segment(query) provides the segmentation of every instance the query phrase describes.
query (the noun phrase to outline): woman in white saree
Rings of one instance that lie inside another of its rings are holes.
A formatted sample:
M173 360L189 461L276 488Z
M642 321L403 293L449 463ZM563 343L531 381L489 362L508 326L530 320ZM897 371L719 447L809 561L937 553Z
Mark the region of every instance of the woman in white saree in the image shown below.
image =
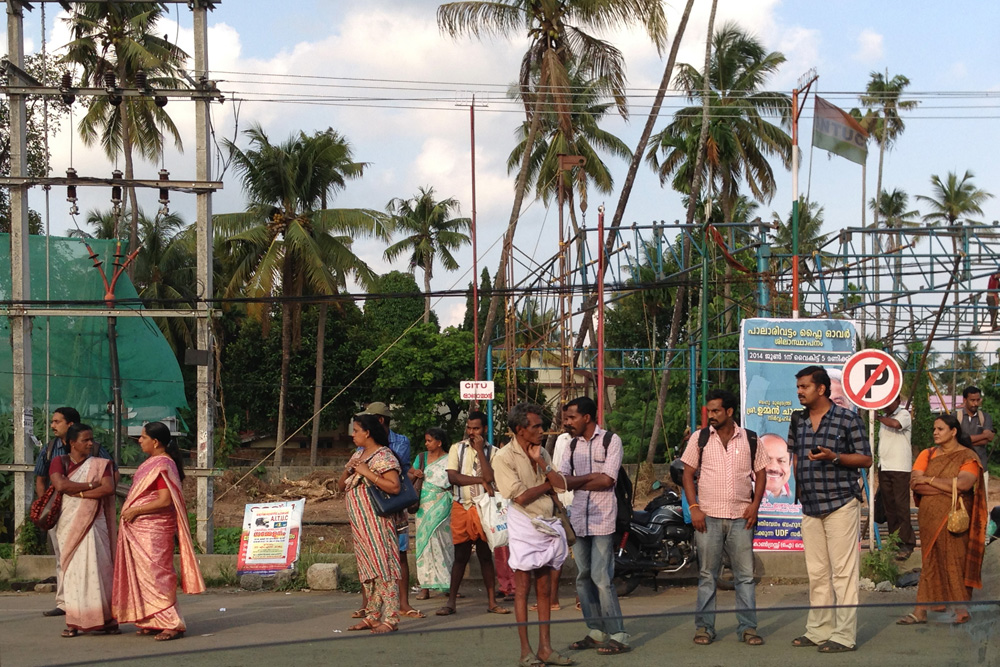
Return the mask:
M95 448L92 428L84 424L73 424L67 433L70 454L53 458L49 471L52 484L63 497L56 533L59 543L66 609L66 628L60 636L68 638L76 637L80 632L98 631L107 634L119 634L118 625L111 612L111 595L113 570L112 549L116 536L114 489L111 461L91 455Z

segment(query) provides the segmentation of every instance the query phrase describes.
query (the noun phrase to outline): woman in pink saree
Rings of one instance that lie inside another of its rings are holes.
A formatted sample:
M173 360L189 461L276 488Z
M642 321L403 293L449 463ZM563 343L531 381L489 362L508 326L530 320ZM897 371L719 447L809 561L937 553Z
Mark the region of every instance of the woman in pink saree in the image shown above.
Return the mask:
M111 461L90 455L95 448L92 429L84 424L72 424L65 436L70 447L69 455L54 457L48 472L54 488L63 495L61 510L56 529L61 563L67 627L61 634L67 638L77 637L80 632L99 631L109 634L120 633L111 607L112 585L112 548L115 538L115 523L114 486Z
M148 458L138 468L122 510L114 573L112 607L119 622L130 622L137 626L139 635L154 635L159 642L183 637L186 625L176 605L177 575L174 568L174 544L176 535L180 548L182 588L187 595L204 592L205 586L196 561L181 484L184 476L181 454L176 444L172 443L169 429L161 422L151 422L144 427L138 443Z

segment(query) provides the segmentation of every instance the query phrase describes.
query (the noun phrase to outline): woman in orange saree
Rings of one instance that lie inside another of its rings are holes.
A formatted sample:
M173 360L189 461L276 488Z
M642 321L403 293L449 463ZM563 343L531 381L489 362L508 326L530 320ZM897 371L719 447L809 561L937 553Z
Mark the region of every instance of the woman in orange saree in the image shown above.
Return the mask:
M910 485L918 505L922 563L915 611L896 622L901 625L926 624L928 610L936 603L947 602L959 603L954 606L954 624L966 623L971 616L963 602L970 600L972 588L982 588L981 569L985 545L985 530L988 519L986 498L982 484L982 467L978 456L969 446L968 439L962 434L960 424L954 415L942 414L934 421L933 434L935 447L922 451L913 466ZM970 518L969 529L954 535L946 528L952 507L953 482Z
M205 591L205 586L196 561L181 484L184 476L181 455L166 426L157 421L145 425L139 440L142 450L148 457L138 468L122 510L114 573L113 609L119 622L131 622L137 626L139 635L154 634L158 642L183 637L186 626L176 604L177 575L174 568L174 540L176 535L180 547L182 587L186 594L196 594Z
M67 627L61 637L72 638L81 632L101 631L107 634L119 634L118 625L112 612L112 548L115 538L115 523L114 486L111 461L90 455L95 448L92 429L84 424L72 424L66 435L70 450L68 455L53 458L48 472L54 488L63 495L61 511L56 528L62 572Z

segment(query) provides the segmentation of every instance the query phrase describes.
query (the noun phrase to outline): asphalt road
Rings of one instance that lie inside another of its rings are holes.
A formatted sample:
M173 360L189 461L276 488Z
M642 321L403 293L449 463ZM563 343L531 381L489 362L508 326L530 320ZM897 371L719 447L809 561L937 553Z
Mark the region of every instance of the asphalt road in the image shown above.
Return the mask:
M514 667L519 653L513 617L487 614L484 595L466 582L457 614L443 619L432 614L441 602L437 598L419 603L429 614L427 619L403 619L400 632L385 636L345 632L360 596L337 592L256 593L216 590L200 596L182 596L180 603L189 628L186 638L161 643L133 634L134 627L125 625L121 636L82 636L72 639L59 638L63 619L41 617L41 612L52 607L52 595L0 593L0 663L3 667L75 665L263 666L284 665L392 666L461 665ZM930 624L913 627L897 627L893 621L907 612L915 596L915 588L888 593L862 593L863 608L859 610L859 644L857 652L838 655L818 655L814 649L790 647L790 640L803 633L807 593L805 585L762 585L758 587L759 629L767 645L752 648L736 641L734 615L721 613L717 622L719 639L707 648L692 644L694 586L640 590L622 602L628 631L633 635L633 653L608 658L589 651L571 655L580 666L720 665L893 665L941 667L948 665L1000 665L999 605L983 602L972 606L973 621L961 626L951 626L945 614L932 614ZM580 614L572 608L573 590L567 586L561 595L566 607L554 614L553 641L558 651L586 633ZM719 593L720 610L733 607L733 593Z

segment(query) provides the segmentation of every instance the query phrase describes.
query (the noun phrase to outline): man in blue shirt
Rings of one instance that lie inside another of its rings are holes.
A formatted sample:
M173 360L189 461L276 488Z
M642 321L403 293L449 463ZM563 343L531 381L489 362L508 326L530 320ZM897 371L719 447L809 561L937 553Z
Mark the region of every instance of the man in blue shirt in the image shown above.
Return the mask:
M834 404L830 397L831 380L826 370L819 366L809 366L796 373L798 398L805 409L792 420L788 440L793 455L798 494L803 514L801 530L809 584L810 609L804 635L793 640L792 645L798 647L813 646L823 653L837 653L856 650L858 589L860 558L858 545L862 494L861 485L861 469L872 466L872 454L863 421L857 413Z
M392 431L390 427L391 412L387 404L380 402L371 402L361 414L367 414L376 416L387 432L390 448L398 459L401 467L401 476L405 476L411 467L411 443L407 436ZM400 603L400 612L404 615L416 618L424 618L426 614L410 606L408 601L409 589L409 568L407 556L409 537L409 528L407 515L405 511L397 519L400 568L401 575L398 584Z
M35 465L35 488L37 497L42 497L50 485L49 468L53 459L69 454L69 448L64 439L70 426L82 422L78 411L71 407L60 407L53 412L50 428L54 437L49 442L38 454ZM65 614L65 606L62 588L63 584L58 541L56 537L56 527L47 532L56 558L56 576L57 580L56 605L54 609L43 612L43 616L61 616ZM102 446L98 446L95 456L113 461L113 457ZM118 480L117 466L112 462L116 485Z

